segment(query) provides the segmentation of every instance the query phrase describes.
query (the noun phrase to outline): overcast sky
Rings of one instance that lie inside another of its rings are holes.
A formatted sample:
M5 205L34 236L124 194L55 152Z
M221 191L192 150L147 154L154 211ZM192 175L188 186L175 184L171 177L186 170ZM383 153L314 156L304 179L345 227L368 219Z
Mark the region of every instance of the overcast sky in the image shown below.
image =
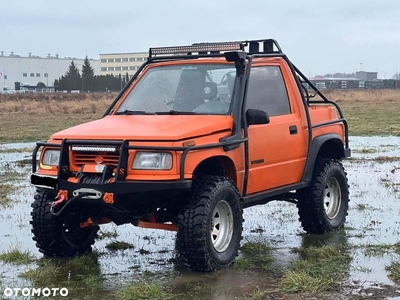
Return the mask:
M27 56L29 52L42 57L58 53L62 57L73 57L82 58L86 55L97 60L100 53L136 52L147 51L149 47L160 46L185 45L197 42L209 42L271 38L275 38L292 61L307 75L312 75L339 72L351 73L358 70L379 72L379 78L391 78L400 67L400 0L282 0L278 1L260 0L202 0L198 1L170 0L147 0L137 1L127 0L99 1L0 0L0 50L9 55L11 51L22 56Z

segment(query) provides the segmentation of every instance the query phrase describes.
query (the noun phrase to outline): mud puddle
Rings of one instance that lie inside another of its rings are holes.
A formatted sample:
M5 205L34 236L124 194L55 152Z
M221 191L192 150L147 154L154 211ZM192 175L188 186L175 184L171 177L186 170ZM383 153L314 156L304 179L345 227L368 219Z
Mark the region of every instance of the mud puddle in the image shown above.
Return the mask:
M203 274L186 271L180 264L175 251L175 232L139 228L129 225L117 226L110 224L101 226L100 236L94 247L94 264L84 271L74 271L76 267L67 260L43 260L31 238L30 225L30 207L35 189L28 184L30 165L26 163L31 157L31 152L25 151L34 148L33 143L0 145L0 180L4 181L15 170L20 176L13 176L11 183L17 188L6 196L12 201L1 207L0 222L0 253L5 253L13 249L28 252L35 257L34 262L17 265L0 261L0 296L6 288L27 287L68 287L70 291L69 299L95 299L102 298L117 299L116 292L133 282L151 282L159 284L181 299L232 299L239 298L256 299L272 299L276 296L283 271L289 268L293 262L300 259L300 255L292 249L302 249L310 246L339 245L347 252L349 258L343 267L346 273L340 288L316 295L317 299L357 299L374 297L378 299L400 299L400 286L389 277L388 266L400 258L390 246L400 241L400 137L351 137L352 159L344 162L350 185L350 207L345 229L339 232L322 236L303 234L295 205L283 202L274 202L266 205L249 208L244 211L245 220L242 244L257 243L268 247L271 261L266 268L240 265L247 256L242 251L233 267L209 274ZM59 271L51 281L41 281L26 275L29 270L44 272L50 263ZM133 248L111 251L106 246L116 241L129 243ZM280 299L296 299L316 297L311 294L297 295L278 293ZM257 291L264 291L263 297L257 298Z

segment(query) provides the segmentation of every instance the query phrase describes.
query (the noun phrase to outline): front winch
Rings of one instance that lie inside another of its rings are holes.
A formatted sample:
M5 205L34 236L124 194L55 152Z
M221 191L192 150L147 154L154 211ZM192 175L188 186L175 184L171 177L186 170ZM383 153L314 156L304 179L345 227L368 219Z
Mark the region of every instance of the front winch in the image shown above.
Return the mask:
M72 194L75 197L83 193L86 195L81 198L85 199L95 199L93 200L99 199L102 197L102 193L101 192L94 189L86 188L79 188L81 189L74 190Z

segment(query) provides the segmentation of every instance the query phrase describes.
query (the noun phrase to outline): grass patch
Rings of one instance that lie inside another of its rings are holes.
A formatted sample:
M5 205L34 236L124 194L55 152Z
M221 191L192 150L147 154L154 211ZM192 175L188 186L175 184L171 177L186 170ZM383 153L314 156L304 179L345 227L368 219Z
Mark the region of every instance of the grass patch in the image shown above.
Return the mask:
M111 251L116 251L120 250L133 249L134 247L134 245L126 242L120 241L113 241L105 246L105 248Z
M26 158L15 162L15 164L19 167L24 167L30 165L32 165L32 159L30 158Z
M400 157L396 156L379 156L375 158L374 157L374 161L378 162L379 163L392 162L396 162L400 161Z
M33 148L26 147L20 148L6 148L0 147L0 153L31 153L33 152Z
M41 260L39 266L35 269L31 269L19 275L21 277L29 280L36 286L51 286L55 282L57 282L56 278L60 277L61 273L61 268L55 264L51 261L45 260Z
M243 245L240 249L240 251L244 256L236 260L234 266L238 269L261 269L266 270L270 269L270 265L274 260L270 253L272 249L271 247L262 243L248 242Z
M361 203L356 203L355 209L361 211L363 211L369 208L369 205Z
M370 257L382 256L388 253L393 249L393 245L387 244L382 244L378 245L370 244L372 245L368 245L365 247L364 254L365 256Z
M249 243L245 243L240 249L241 252L247 254L257 254L262 253L269 252L273 249L271 247L265 244L256 242L247 242Z
M100 287L103 281L99 264L98 265L97 258L92 254L88 255L84 255L75 257L71 259L43 259L39 260L37 268L29 270L19 275L21 277L30 280L34 285L39 287L56 285L54 286L61 286L72 287L77 290L82 289L92 288L92 289Z
M390 265L385 267L386 270L389 271L389 277L394 281L398 283L400 282L400 262L392 262Z
M333 287L338 286L348 273L349 263L351 259L348 255L332 246L326 245L318 247L313 246L306 248L294 248L292 252L298 253L301 259L293 262L289 270L286 270L279 284L281 291L291 293L298 293L309 292L313 293L327 290Z
M16 188L14 185L6 183L1 183L0 181L0 205L2 206L6 206L10 205L11 201L11 200L8 195L16 190Z
M400 136L400 124L392 121L400 119L400 90L381 89L371 90L363 90L324 90L323 93L331 100L339 102L340 106L349 125L349 131L350 135L360 136L383 135L389 135Z
M29 142L47 139L50 135L63 129L100 118L108 107L116 97L117 93L84 93L80 94L62 93L54 93L52 94L28 94L0 95L0 104L2 108L0 115L0 143L17 142Z
M356 149L352 150L352 152L357 153L363 154L376 153L378 152L378 150L374 148L364 148L360 149Z
M234 298L237 300L255 300L272 299L276 299L274 298L275 297L271 298L267 296L272 294L277 291L271 290L263 290L257 287L254 291L245 295L245 297L241 298ZM282 297L276 297L277 299Z
M1 260L7 263L11 263L19 265L28 264L29 264L35 261L37 259L28 251L22 251L15 247L9 251L3 252L0 255L0 260Z
M307 271L300 271L302 270L294 271L288 270L283 277L281 281L280 285L284 292L291 293L301 293L308 292L313 293L325 290L329 287L337 284L336 279L329 277L329 273L326 277L315 276L315 274L311 274Z
M135 282L128 285L120 290L116 294L118 299L127 300L134 300L138 299L143 300L159 300L176 299L176 295L158 285L158 284L147 282Z
M117 230L113 230L115 231L100 231L98 235L97 239L100 240L111 238L117 238L118 236Z
M394 246L393 244L394 248L395 253L400 254L400 242L395 243Z

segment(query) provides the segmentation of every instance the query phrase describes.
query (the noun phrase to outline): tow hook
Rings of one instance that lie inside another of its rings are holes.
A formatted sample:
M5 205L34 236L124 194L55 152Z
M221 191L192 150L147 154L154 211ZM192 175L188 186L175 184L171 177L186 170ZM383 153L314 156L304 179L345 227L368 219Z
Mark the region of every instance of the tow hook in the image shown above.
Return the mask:
M51 203L51 207L54 208L63 202L68 200L68 191L62 190L61 189L55 198L55 200Z
M54 201L50 204L50 210L51 214L55 216L59 216L71 203L78 201L83 198L91 194L87 193L81 193L76 196L75 196L70 199L68 199L68 195L67 191L60 190ZM55 208L61 204L61 203L66 202L59 210L60 211L55 212Z

